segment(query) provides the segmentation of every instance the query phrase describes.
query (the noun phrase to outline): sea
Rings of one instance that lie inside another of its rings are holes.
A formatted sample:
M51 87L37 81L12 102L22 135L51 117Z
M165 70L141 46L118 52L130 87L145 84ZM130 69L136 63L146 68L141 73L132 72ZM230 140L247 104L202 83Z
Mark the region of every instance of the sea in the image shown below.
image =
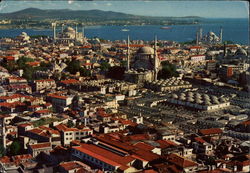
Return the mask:
M223 29L223 40L226 41L230 40L237 44L249 45L249 18L243 18L241 19L202 19L202 24L178 25L171 25L167 26L157 25L144 25L136 26L132 25L124 26L85 26L84 33L87 38L92 38L97 37L102 39L114 41L115 40L125 40L129 34L131 40L140 40L149 41L154 39L155 34L159 40L168 40L180 42L193 41L196 37L196 31L201 27L204 35L211 31L219 36L221 26ZM0 32L0 37L15 37L21 34L21 32L25 32L29 35L43 35L52 36L53 34L51 29L3 29ZM82 32L82 28L78 28L78 32ZM61 28L59 26L57 31L59 33ZM167 29L162 29L162 27L170 27Z

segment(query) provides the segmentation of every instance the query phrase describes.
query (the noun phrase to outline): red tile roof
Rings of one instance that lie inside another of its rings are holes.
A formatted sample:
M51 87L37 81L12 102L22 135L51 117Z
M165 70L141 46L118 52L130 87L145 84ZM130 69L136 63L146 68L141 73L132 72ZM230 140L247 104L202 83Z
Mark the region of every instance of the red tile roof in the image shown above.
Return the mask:
M60 99L64 99L64 100L68 98L67 96L56 95L54 94L51 94L47 95L53 98Z
M101 161L114 166L119 166L126 165L134 160L135 159L129 156L122 157L122 156L115 154L114 153L104 149L91 144L81 144L81 146L71 147L83 153L85 153Z
M11 162L10 157L6 156L2 157L0 159L1 164L2 163L10 163Z
M191 46L190 49L201 49L203 47L199 46Z
M66 162L60 163L60 166L66 170L68 171L78 169L83 167L86 168L88 167L89 169L90 167L78 161L69 161L71 162Z
M46 109L41 110L35 111L35 113L40 114L45 114L50 113L50 110Z
M155 142L159 143L161 148L169 148L167 147L179 146L177 144L171 141L167 140L158 140Z
M141 149L137 149L132 151L133 152L131 156L133 157L141 160L148 161L148 162L156 160L160 158L160 156L150 151L145 150Z
M55 126L56 129L60 131L63 131L67 129L68 127L67 126L63 124L58 124L60 125Z
M169 162L178 166L182 168L185 168L197 166L199 165L197 163L190 160L185 159L185 158L180 156L176 154L171 154L167 156L167 161L169 161Z
M15 161L19 161L23 160L32 159L33 158L31 154L22 154L24 155L20 155L12 156L12 159Z
M246 126L250 125L250 120L245 121L241 122L241 124Z
M195 141L201 143L206 143L206 141L199 137L195 137Z
M66 84L72 84L80 82L79 81L75 79L67 79L69 80L64 80L60 81L61 83Z
M149 135L145 134L137 134L133 135L129 135L128 137L130 141L135 141L144 140L148 140L149 139Z
M45 142L47 143L43 143L33 144L29 146L33 149L49 148L51 148L51 143L49 142Z
M35 80L34 82L38 83L41 82L56 82L52 79L42 79L40 80Z
M217 128L211 128L209 129L203 129L199 130L200 134L205 135L220 134L223 132L221 129Z
M155 147L152 146L143 142L139 142L134 145L135 147L149 151L152 151Z
M9 102L4 102L0 103L0 107L3 107L14 108L18 106L25 106L25 104L21 102L15 101L17 102L7 103Z
M23 127L32 126L32 124L30 123L23 123L18 125L19 127Z
M34 61L36 62L29 62L25 63L28 64L30 66L36 66L40 65L40 62Z

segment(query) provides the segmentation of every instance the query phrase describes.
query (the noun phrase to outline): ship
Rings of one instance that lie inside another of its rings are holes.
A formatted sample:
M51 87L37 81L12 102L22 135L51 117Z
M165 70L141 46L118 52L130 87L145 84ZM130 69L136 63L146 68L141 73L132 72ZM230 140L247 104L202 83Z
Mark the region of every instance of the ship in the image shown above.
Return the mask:
M121 31L125 32L129 31L129 29L121 29Z
M171 29L171 27L164 26L162 27L160 28L162 29Z

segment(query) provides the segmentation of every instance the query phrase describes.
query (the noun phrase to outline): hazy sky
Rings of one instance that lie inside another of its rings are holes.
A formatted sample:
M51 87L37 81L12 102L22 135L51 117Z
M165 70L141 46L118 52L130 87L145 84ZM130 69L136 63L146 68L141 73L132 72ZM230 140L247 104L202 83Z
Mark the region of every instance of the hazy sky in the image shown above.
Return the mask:
M28 1L22 0L20 1L2 0L0 7L0 13L4 13L11 12L31 7L43 9L62 9L83 10L98 9L108 11L114 11L127 13L132 14L152 16L196 16L212 18L249 18L249 3L246 1L76 1L72 0L66 1L36 1L32 0Z

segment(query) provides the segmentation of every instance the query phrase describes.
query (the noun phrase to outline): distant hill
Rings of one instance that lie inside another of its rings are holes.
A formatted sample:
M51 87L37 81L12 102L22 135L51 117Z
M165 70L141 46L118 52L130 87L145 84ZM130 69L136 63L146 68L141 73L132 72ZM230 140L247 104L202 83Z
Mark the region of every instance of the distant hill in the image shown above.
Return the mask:
M182 20L191 19L197 19L201 18L197 16L175 17L158 17L144 16L134 15L117 12L110 11L94 10L76 10L62 9L58 10L54 9L48 10L43 10L35 8L28 8L26 9L10 13L0 13L0 19L21 19L42 20L49 19L64 20L68 20L97 21L118 20L152 20L152 21L156 20L179 19L184 19Z

